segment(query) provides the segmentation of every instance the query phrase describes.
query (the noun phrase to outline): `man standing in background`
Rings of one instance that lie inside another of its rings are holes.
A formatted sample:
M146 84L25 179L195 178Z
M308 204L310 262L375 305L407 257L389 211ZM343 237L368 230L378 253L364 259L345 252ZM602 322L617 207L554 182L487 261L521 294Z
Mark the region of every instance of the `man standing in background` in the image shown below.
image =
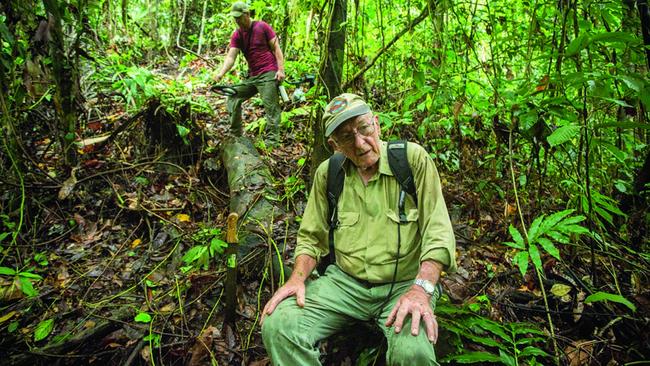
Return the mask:
M263 102L267 124L266 129L268 133L268 144L277 145L279 138L279 127L281 112L278 97L278 84L282 82L285 77L284 66L284 59L277 36L271 26L263 21L252 21L249 6L244 2L238 1L232 5L230 14L235 20L238 27L231 36L228 53L220 70L216 76L216 82L219 82L232 67L239 52L243 53L247 61L249 68L248 76L242 84L234 87L237 93L233 96L228 97L227 108L230 115L231 131L236 135L242 135L242 124L241 109L242 103L259 92Z

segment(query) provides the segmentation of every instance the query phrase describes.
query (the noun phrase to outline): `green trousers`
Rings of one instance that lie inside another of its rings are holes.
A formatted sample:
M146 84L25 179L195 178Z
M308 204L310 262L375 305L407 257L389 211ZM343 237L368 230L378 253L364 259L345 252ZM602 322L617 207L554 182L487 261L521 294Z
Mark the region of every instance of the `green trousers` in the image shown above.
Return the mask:
M242 115L241 107L244 101L247 100L259 92L262 99L265 110L265 115L267 122L266 130L269 131L269 138L272 140L277 140L279 133L279 127L281 115L281 111L279 103L277 83L274 70L248 78L243 84L234 87L237 93L236 95L228 97L227 102L227 109L230 115L231 131L237 135L241 135L242 131Z
M381 285L373 287L365 285L345 273L338 266L330 265L324 276L308 283L306 287L305 308L300 308L296 303L295 297L290 297L281 302L275 310L263 323L262 332L263 341L273 365L292 366L320 365L317 342L344 329L357 321L366 321L373 322L381 329L387 340L387 365L407 365L411 366L438 365L433 346L428 340L424 326L421 323L418 336L410 335L410 315L405 321L401 332L396 334L393 328L387 328L384 324L398 298L409 289L413 281L395 282L390 301L382 308L382 304L389 292L390 284ZM435 302L439 295L432 297L432 305L435 309Z

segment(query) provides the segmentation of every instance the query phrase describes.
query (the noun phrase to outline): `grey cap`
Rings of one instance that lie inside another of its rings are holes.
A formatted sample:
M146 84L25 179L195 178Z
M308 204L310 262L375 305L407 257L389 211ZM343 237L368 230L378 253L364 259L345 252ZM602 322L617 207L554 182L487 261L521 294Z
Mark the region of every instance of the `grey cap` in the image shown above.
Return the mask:
M352 118L369 113L371 110L367 103L358 95L349 93L344 93L334 98L325 108L325 112L323 116L323 121L325 125L325 136L328 137L344 122Z
M235 17L239 17L244 13L248 13L249 11L249 7L247 3L242 1L238 1L233 4L230 11L230 16Z

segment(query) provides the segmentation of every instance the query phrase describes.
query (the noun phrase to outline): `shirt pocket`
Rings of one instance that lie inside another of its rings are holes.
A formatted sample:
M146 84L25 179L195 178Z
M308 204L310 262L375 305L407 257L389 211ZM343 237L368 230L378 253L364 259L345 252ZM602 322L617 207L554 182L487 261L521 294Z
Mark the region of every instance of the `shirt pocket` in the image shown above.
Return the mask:
M394 262L397 256L398 240L400 245L399 258L403 258L410 255L418 246L420 242L418 232L418 221L419 213L417 209L412 209L406 210L406 222L400 223L399 214L390 209L386 211L387 221L387 225L381 232L381 239L386 244L382 247L388 249L383 251L384 255L377 253L378 260L379 264L384 264ZM398 237L398 228L400 232Z
M338 212L338 225L334 233L335 248L342 253L349 255L358 255L358 253L364 246L360 239L362 238L360 225L359 222L360 214L357 212Z

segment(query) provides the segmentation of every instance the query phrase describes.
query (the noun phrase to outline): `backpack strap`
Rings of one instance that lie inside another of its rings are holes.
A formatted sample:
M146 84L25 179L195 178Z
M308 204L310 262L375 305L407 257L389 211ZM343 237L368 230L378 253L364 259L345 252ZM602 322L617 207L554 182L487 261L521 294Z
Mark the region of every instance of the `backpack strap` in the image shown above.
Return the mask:
M406 216L404 207L405 203L405 194L408 193L413 199L416 205L418 204L416 189L411 168L410 167L407 157L407 142L402 140L388 142L387 150L388 156L388 162L391 170L400 184L401 190L398 203L399 211L399 215L401 223L406 223Z
M328 217L329 231L328 239L329 245L329 253L327 257L320 260L317 270L322 275L329 264L335 263L334 240L334 232L339 223L338 218L338 213L337 204L344 185L345 173L343 169L343 165L345 161L345 157L342 153L336 152L329 159L328 165L327 186Z
M243 51L245 57L248 57L248 52L250 49L250 45L252 40L252 36L254 32L255 28L256 21L251 22L251 28L248 34L247 44L244 44L243 33L240 29L239 31L239 35L242 46L242 53Z

